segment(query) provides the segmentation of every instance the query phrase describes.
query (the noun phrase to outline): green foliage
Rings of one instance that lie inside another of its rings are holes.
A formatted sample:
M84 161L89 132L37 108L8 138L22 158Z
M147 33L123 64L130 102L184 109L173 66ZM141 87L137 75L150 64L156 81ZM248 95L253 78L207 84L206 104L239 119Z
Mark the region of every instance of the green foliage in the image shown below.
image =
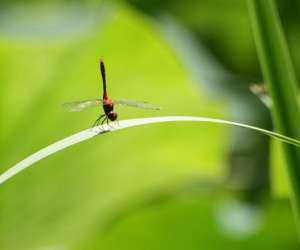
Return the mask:
M299 131L300 117L299 106L297 98L297 83L295 74L288 51L286 42L280 24L277 11L273 0L259 1L261 0L249 0L249 7L259 56L265 80L268 86L269 91L273 101L273 111L275 126L279 131L294 138L300 138L300 129ZM299 227L300 224L300 151L287 145L283 145L284 150L287 161L289 176L291 187L291 195L295 210Z
M164 249L200 248L213 249L227 246L231 249L239 249L246 246L265 249L298 248L295 232L288 204L284 201L276 203L270 202L271 208L266 210L266 222L263 228L252 237L239 241L233 240L221 234L214 221L214 205L219 196L214 193L203 199L203 193L191 198L189 194L178 200L177 193L170 195L172 199L140 210L139 201L150 198L153 188L163 191L171 185L179 185L191 177L216 182L223 179L227 130L220 126L202 125L199 131L199 124L162 124L157 126L141 127L104 135L102 140L91 140L50 157L0 187L0 248L5 250L60 249ZM181 63L149 20L124 6L119 9L114 6L101 12L96 4L87 15L79 15L80 22L71 27L62 22L60 26L64 32L58 36L49 35L42 30L31 31L32 37L22 36L27 31L21 15L15 15L16 24L24 24L22 32L10 33L3 29L4 21L0 25L0 67L1 127L0 136L1 160L0 169L1 173L24 157L51 143L90 126L100 113L98 109L77 114L65 113L59 108L62 102L98 97L101 91L98 64L99 57L103 57L107 65L108 87L112 97L150 101L163 107L160 115L180 114L223 118L227 114L225 100L213 100L201 89L193 85ZM121 119L154 116L158 113L119 107L118 111ZM243 37L243 48L234 45L239 39L237 35L246 31L242 27L227 35L227 43L239 52L247 50L248 40ZM116 216L114 226L104 234L102 230L108 219L123 213L122 209L136 205L137 209L126 218ZM87 17L92 17L88 27L77 29ZM222 10L218 15L221 19L226 15ZM236 23L236 19L229 19L231 23ZM243 53L237 53L241 61ZM233 54L227 49L225 55Z
M1 172L28 155L48 144L82 129L90 127L99 114L97 109L76 114L64 112L61 108L62 102L98 97L101 92L98 58L103 57L106 63L109 93L113 98L124 98L149 101L164 108L159 115L184 113L191 115L201 115L222 117L223 109L220 104L213 102L202 94L198 95L196 88L191 85L183 69L170 50L156 34L154 28L142 18L123 8L104 20L100 18L97 23L81 36L50 40L39 38L16 38L9 36L2 36L0 44L1 56L1 98L4 108L1 115L6 118L2 122L1 155ZM147 190L152 187L182 180L185 176L200 175L217 178L222 175L223 147L224 129L219 126L203 125L201 132L196 125L168 124L135 129L130 133L122 131L74 147L47 159L14 180L3 185L0 190L1 204L0 235L1 249L32 249L49 245L77 245L90 234L91 224L99 223L106 218L114 207L137 194L147 194ZM121 119L158 115L155 111L145 111L121 107L117 109ZM207 144L207 140L215 142Z

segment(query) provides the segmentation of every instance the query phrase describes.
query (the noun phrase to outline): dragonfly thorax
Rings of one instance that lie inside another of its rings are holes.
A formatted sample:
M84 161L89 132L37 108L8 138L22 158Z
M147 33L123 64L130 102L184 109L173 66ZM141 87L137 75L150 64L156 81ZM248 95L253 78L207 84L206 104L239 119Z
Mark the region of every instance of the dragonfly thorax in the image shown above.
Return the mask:
M114 106L112 102L105 102L103 103L103 107L105 114L109 115L107 114L110 113L112 110L113 112Z
M103 102L103 107L105 114L108 118L109 120L114 121L117 119L117 113L113 111L114 107L114 105L112 101L108 99L104 99Z

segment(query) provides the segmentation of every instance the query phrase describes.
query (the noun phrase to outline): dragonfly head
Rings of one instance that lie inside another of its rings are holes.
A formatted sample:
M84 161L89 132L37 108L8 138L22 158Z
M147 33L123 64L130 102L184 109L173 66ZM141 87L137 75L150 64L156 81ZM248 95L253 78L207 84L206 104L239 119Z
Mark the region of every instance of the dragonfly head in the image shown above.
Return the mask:
M109 120L114 121L117 119L117 113L113 111L112 111L107 114L107 115L109 119Z

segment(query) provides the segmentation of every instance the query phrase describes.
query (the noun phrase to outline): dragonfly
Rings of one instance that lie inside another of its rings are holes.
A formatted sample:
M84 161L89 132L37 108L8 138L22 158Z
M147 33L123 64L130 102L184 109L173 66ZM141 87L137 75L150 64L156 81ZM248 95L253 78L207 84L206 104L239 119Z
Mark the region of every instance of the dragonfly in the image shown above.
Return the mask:
M105 66L103 60L100 60L100 71L102 80L103 94L102 99L91 99L79 101L71 102L67 102L63 104L63 107L72 112L78 112L90 108L95 107L99 107L102 105L104 113L100 115L94 123L92 127L97 126L106 122L109 123L109 121L116 121L118 117L118 113L114 111L114 105L124 105L132 107L145 109L156 110L160 110L161 108L157 106L151 104L147 102L142 102L130 100L126 100L122 99L118 100L110 99L107 92L106 81L106 75Z
M249 85L249 88L253 94L255 94L264 104L267 108L271 108L273 104L272 100L269 94L268 93L267 89L265 84L254 84L256 83Z

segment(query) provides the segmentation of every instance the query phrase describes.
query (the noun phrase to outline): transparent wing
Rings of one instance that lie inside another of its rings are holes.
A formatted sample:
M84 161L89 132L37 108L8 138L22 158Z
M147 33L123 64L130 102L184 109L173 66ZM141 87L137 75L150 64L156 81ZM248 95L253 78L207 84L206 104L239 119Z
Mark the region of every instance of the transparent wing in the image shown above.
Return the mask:
M119 99L121 100L113 100L113 103L118 105L124 105L132 107L140 108L145 109L158 110L162 109L161 108L152 104L146 102L142 102L130 100Z
M72 102L67 102L62 104L62 107L68 110L69 111L74 112L78 112L88 108L96 107L103 104L101 99L90 99L92 100L87 100Z

